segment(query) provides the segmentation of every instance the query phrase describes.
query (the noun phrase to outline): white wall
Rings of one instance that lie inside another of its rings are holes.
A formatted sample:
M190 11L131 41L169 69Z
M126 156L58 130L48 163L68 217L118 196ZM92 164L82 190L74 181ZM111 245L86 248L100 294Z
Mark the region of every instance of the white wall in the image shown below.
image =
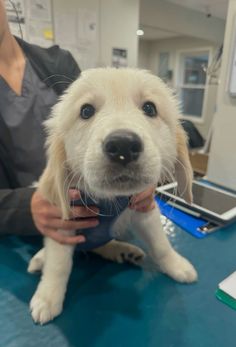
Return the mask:
M227 91L228 89L228 81L230 70L233 47L233 43L236 37L236 0L230 0L229 4L224 43L224 48L222 65L220 77L220 82L217 99L218 108L214 125L213 137L211 146L210 157L207 174L209 180L222 185L236 190L236 153L235 155L236 147L236 98L230 98Z
M138 28L139 16L139 0L66 0L53 0L53 8L55 29L55 42L70 50L76 58L82 70L87 68L99 66L107 66L111 65L112 59L112 48L128 49L128 66L137 66L138 46L138 41L136 33ZM59 19L68 14L68 20L63 29L72 37L75 33L77 24L73 24L76 14L81 11L86 10L96 16L97 22L97 36L95 42L78 42L77 46L68 43L71 38L61 40L60 35L61 28Z
M187 35L193 37L204 39L215 42L222 43L224 35L224 28L225 22L220 19L211 17L207 18L205 14L167 2L166 0L141 0L140 5L140 20L141 24L154 28L159 28L170 32L174 32L184 36Z
M100 28L99 16L100 10L100 0L52 0L52 8L54 27L54 37L55 43L59 44L61 48L67 49L71 52L77 61L81 69L84 70L84 69L96 66L98 64L99 54L99 48L100 38L99 34ZM77 38L79 28L78 25L78 16L80 10L86 10L95 16L97 24L96 33L96 38L91 42L80 42Z
M219 46L215 43L209 41L195 38L191 37L177 37L169 39L165 39L154 41L141 40L139 47L139 59L138 66L141 68L146 68L150 70L155 74L158 74L159 56L160 52L167 52L170 54L169 59L169 67L173 72L173 82L171 86L175 89L177 84L178 62L178 56L182 50L190 50L195 49L210 48L213 54ZM215 113L216 105L217 85L208 85L206 89L206 95L204 108L203 112L203 116L202 120L195 122L195 124L204 138L206 138L209 130L214 113Z
M138 58L138 67L142 69L147 69L151 71L155 74L156 74L156 70L151 68L150 59L151 57L150 52L152 47L151 42L152 41L145 40L141 40L139 41Z
M100 58L100 65L111 65L111 60L112 48L118 48L127 49L128 53L128 66L135 67L137 66L138 49L138 40L136 32L139 26L139 0L101 0L101 13L100 22L101 26L100 37L101 42L100 51L101 51Z

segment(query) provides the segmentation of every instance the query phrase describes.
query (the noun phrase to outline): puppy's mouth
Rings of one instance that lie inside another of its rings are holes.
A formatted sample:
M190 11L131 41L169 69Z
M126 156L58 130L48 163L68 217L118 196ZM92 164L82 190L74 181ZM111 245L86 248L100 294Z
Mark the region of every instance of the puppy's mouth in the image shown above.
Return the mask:
M150 177L148 177L138 174L131 174L133 175L125 174L121 174L117 175L111 175L113 176L107 175L109 176L104 177L103 185L104 189L114 190L118 191L133 190L139 189L141 186L150 184Z
M125 175L120 175L116 177L114 177L110 180L114 183L119 183L117 184L122 183L132 182L136 181L136 179L129 177L131 176Z
M94 174L92 175L86 174L84 177L90 190L96 192L96 194L112 196L125 195L125 196L134 194L143 190L150 185L155 184L156 178L154 174L152 169L149 164L141 163L138 161L130 163L127 166L119 165L116 163L112 163L108 161L104 161L100 160L95 170L93 169ZM89 161L86 172L92 171L91 164Z

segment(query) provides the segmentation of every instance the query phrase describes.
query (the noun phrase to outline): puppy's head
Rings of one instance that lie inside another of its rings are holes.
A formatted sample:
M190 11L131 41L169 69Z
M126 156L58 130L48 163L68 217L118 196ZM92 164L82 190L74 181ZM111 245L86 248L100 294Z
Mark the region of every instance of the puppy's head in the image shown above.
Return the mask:
M62 208L65 218L68 213L67 191L70 186L76 186L100 198L111 198L117 195L129 195L137 193L171 175L176 168L176 176L179 182L179 189L187 200L191 200L191 167L189 163L187 152L185 134L178 122L178 108L175 100L166 86L160 79L143 70L103 68L88 70L76 81L72 84L60 101L53 109L52 117L45 123L49 134L48 141L48 165L40 181L40 189L48 199Z

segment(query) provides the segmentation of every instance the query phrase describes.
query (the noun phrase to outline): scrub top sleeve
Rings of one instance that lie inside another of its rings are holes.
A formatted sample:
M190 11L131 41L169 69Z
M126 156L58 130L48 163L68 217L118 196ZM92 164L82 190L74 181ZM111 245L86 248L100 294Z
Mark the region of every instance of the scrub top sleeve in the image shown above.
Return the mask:
M34 224L31 213L30 204L32 196L36 188L30 188L26 188L8 189L1 189L0 192L0 236L8 234L21 235L39 235L39 232Z

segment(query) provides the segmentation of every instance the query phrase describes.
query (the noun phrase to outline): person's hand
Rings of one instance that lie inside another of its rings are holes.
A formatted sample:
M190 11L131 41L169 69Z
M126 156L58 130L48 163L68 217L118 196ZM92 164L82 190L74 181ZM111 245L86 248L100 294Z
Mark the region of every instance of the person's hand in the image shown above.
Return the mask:
M155 202L154 197L155 187L151 187L149 188L143 192L133 196L132 197L130 201L130 208L139 212L148 212L155 208L156 203Z
M69 231L73 230L84 229L95 227L99 224L97 214L99 211L97 207L93 206L89 206L89 208L79 206L71 208L71 218L79 218L79 220L62 220L62 214L60 209L53 205L45 199L39 191L35 191L32 197L31 202L31 211L33 220L39 232L45 236L49 237L62 244L76 244L80 243L85 242L85 235L69 236ZM72 200L75 200L80 198L79 192L75 190L70 190L69 195ZM57 231L61 229L68 231L68 236L63 235Z

